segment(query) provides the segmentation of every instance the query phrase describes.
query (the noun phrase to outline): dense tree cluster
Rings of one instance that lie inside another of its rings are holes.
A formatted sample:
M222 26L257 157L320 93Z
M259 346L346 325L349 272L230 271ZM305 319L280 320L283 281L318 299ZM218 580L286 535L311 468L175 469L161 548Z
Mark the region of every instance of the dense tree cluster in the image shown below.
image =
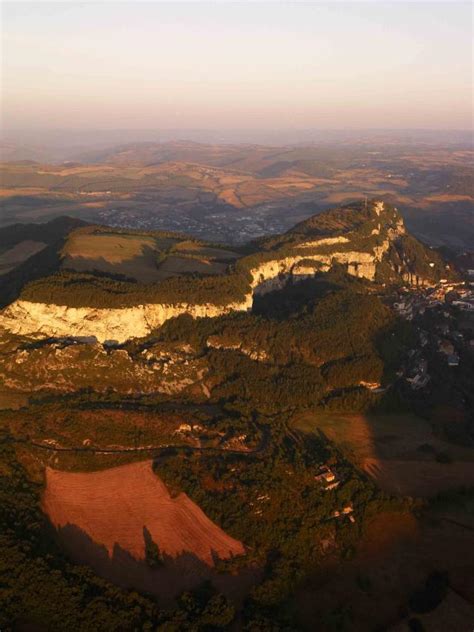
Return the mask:
M188 343L204 355L211 371L213 400L251 402L256 409L267 415L282 410L320 406L335 410L367 410L381 399L366 388L367 384L382 384L390 381L404 351L411 342L413 335L409 324L399 322L377 296L365 293L363 283L342 277L335 284L335 276L329 276L327 282L309 281L289 286L282 291L266 295L256 306L257 313L235 314L215 319L193 319L186 315L169 321L157 333L160 340Z
M222 569L237 568L252 561L264 570L262 578L252 592L250 601L261 615L269 607L275 608L274 619L279 608L324 556L322 541L327 538L336 538L338 554L344 555L353 548L367 518L384 508L397 506L389 498L378 492L374 484L360 474L322 437L289 433L284 415L268 419L271 429L271 440L262 452L250 455L222 454L219 458L205 453L199 456L180 453L156 460L155 469L171 488L183 489L224 529L247 545L248 552L244 559L238 558L221 564ZM314 478L323 462L330 462L340 481L339 488L329 493ZM354 526L346 518L337 524L333 517L334 512L350 504L354 507L358 521Z
M228 274L203 276L195 274L168 278L156 284L147 284L117 280L103 274L98 275L68 271L64 270L30 283L24 287L21 295L21 299L50 304L68 305L73 307L114 308L130 307L146 303L173 304L200 304L209 303L217 305L225 305L232 302L243 300L249 287L249 277L242 273L232 272Z

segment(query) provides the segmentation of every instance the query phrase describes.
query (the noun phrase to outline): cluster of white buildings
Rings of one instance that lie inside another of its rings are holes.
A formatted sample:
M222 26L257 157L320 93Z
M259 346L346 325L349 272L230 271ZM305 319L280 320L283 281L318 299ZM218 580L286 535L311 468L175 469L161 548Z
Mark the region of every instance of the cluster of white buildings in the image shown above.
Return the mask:
M340 482L333 470L327 465L324 465L320 467L319 473L314 476L314 480L322 485L325 491L329 491L335 489L339 486Z

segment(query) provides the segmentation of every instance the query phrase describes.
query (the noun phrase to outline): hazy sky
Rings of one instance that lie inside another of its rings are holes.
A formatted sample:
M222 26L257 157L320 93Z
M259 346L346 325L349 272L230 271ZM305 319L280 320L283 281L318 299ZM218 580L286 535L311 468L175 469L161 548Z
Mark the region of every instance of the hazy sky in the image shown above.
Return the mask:
M95 3L3 2L2 6L2 122L5 129L22 128L311 128L467 128L471 126L472 94L472 10L469 2L424 2L238 3L216 2L173 3L105 2Z

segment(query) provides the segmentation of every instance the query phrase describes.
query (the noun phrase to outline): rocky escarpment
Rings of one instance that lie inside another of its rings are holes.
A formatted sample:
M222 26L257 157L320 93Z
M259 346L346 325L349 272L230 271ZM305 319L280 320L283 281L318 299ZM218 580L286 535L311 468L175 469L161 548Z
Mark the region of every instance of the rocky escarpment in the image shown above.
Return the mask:
M183 314L190 314L193 318L217 317L233 311L245 311L251 308L253 297L249 294L242 302L224 305L204 304L200 305L188 304L167 305L163 304L146 304L128 308L106 308L72 307L18 300L5 309L0 316L0 326L12 333L19 335L37 335L43 337L95 337L99 342L111 341L122 342L130 338L145 336L168 320Z
M245 296L243 301L230 303L226 305L207 304L146 304L125 308L106 308L74 307L17 300L5 309L0 316L0 326L12 333L19 335L36 335L45 337L92 336L101 342L112 340L119 342L135 337L144 337L170 319L187 313L194 318L217 317L235 311L247 311L252 308L253 294L261 294L282 288L292 278L297 281L313 276L317 271L328 271L334 262L347 264L348 274L374 280L378 257L370 253L350 251L328 255L299 255L266 262L251 270L252 280L251 286L252 292ZM305 261L313 261L317 266L300 265Z
M377 268L389 251L392 243L405 234L405 228L402 220L395 211L389 218L381 219L381 215L385 212L384 202L374 202L371 217L367 220L364 234L359 230L349 231L344 235L305 240L291 245L291 255L281 256L263 262L250 270L252 280L251 285L253 294L262 294L284 287L290 278L295 281L308 278L319 272L326 272L335 264L345 265L348 274L373 281L376 276Z
M188 346L177 343L155 343L132 356L124 349L106 349L103 345L86 342L57 341L53 343L24 348L20 345L7 351L1 348L0 379L3 389L13 392L17 391L29 393L46 390L66 393L81 389L92 388L97 391L106 392L110 390L125 394L149 393L177 394L192 388L196 392L205 394L205 388L202 382L207 372L207 366L203 358L197 357L195 351Z
M216 335L212 335L207 339L206 344L207 347L212 349L238 351L253 360L264 362L269 360L269 356L264 349L248 347L242 341L237 339L233 340L226 340Z
M254 294L263 294L284 287L291 277L295 281L313 276L317 272L326 272L336 263L346 265L348 274L374 281L377 263L381 261L381 256L388 248L388 241L386 245L380 252L374 253L358 251L336 252L329 254L303 254L269 261L252 270L252 289Z
M109 340L121 342L131 338L145 336L168 320L186 313L195 318L216 317L235 311L251 310L254 295L282 288L291 279L298 281L329 270L334 264L345 265L348 274L373 281L382 266L397 278L420 282L420 278L407 269L399 255L395 266L390 259L391 253L397 249L393 246L406 236L403 221L396 211L382 202L374 202L367 207L343 209L317 216L281 237L276 246L242 259L239 263L249 278L248 292L240 300L223 302L216 299L216 303L195 301L174 303L160 302L138 304L128 307L112 307L100 308L84 306L76 307L66 305L18 299L0 313L0 328L19 335L47 337L92 336L102 342ZM327 235L333 224L336 234L342 230L344 234Z

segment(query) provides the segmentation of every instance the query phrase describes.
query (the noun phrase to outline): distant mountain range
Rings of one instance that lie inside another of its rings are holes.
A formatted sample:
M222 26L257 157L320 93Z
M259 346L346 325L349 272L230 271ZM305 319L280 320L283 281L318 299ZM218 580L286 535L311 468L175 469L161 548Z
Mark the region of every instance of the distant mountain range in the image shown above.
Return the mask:
M317 145L353 145L366 146L370 145L441 146L456 148L472 148L473 130L385 129L335 130L313 129L290 130L278 129L273 130L239 129L231 130L187 129L132 129L90 130L56 129L44 130L20 129L8 132L4 131L0 138L0 154L3 160L15 160L36 159L53 162L65 160L77 160L78 156L86 151L112 150L117 146L143 143L168 144L187 142L208 145L245 145L249 146L264 145L271 147Z
M46 164L38 153L26 154L37 159L4 162L1 166L2 196L0 203L0 225L18 222L44 221L62 215L74 216L91 222L129 228L155 230L160 229L185 232L201 239L224 242L245 243L256 237L283 232L296 222L335 205L373 197L382 198L398 207L412 232L430 245L446 245L461 251L469 248L474 241L473 194L471 171L473 153L465 145L395 142L382 136L372 142L354 141L285 146L238 144L206 144L186 141L126 143L122 145L78 152L73 161Z

